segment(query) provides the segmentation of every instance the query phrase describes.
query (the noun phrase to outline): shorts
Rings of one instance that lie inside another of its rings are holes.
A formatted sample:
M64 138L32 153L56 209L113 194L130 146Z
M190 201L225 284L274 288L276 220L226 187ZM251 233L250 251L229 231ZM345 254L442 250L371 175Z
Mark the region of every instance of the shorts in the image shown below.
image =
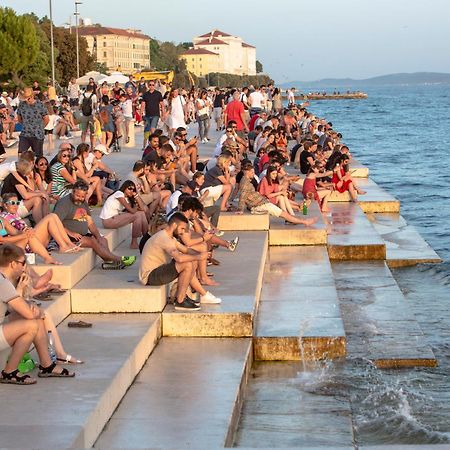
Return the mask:
M11 348L10 344L7 341L4 335L3 331L3 327L4 326L0 325L0 352L6 349L7 349Z
M49 130L45 129L44 131L45 135L52 135L54 130L53 129Z
M146 284L149 286L160 286L168 284L174 280L178 278L179 274L176 269L176 263L174 259L170 263L160 266L152 271L149 275Z
M256 214L269 213L269 215L277 217L280 217L282 213L282 209L275 205L269 202L262 205L252 208L251 211L252 214Z
M86 116L83 115L79 116L78 121L80 128L83 131L81 132L85 132L89 131L90 133L94 133L94 121L93 116Z
M24 202L25 201L21 200L19 205L18 210L17 212L20 217L23 218L27 217L30 213L24 204Z
M160 118L159 116L145 116L145 123L144 132L148 132L152 129L156 129Z
M208 194L204 201L203 200L204 207L206 207L213 206L215 202L219 199L222 194L223 189L223 185L221 184L219 185L205 188L200 191L201 196L207 190L208 190Z
M140 196L143 202L147 205L154 201L155 197L153 194L154 193L150 193L152 192L148 193L140 194Z
M94 237L91 233L87 233L87 234L81 236L84 237L90 238ZM69 235L69 239L74 243L78 243L79 241L70 236Z
M221 119L222 115L222 108L220 107L215 107L214 110L214 117L215 121L217 121Z
M26 152L30 147L34 151L36 157L43 155L43 149L44 139L39 139L35 137L27 137L20 134L19 140L18 153Z

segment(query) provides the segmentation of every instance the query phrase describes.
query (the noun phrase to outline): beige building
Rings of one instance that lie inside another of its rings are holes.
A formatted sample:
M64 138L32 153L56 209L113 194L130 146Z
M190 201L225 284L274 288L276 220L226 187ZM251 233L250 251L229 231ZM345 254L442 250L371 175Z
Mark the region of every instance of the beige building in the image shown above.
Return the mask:
M214 30L209 33L193 38L194 47L181 55L186 62L189 71L193 72L196 76L203 76L208 73L214 72L241 75L256 75L256 48L244 42L240 37L231 35L218 30ZM207 60L207 71L205 68L205 57ZM200 71L200 63L202 67Z
M99 63L103 63L112 71L121 71L125 73L129 73L146 68L150 68L150 37L141 33L139 30L127 29L121 29L99 26L81 26L79 29L79 34L87 39L89 53L94 55Z

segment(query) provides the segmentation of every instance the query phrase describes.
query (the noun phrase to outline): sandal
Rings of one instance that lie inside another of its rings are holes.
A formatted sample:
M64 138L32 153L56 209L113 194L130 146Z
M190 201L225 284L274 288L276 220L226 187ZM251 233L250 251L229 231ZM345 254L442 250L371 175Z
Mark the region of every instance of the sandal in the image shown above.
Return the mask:
M68 322L68 327L73 328L88 328L92 327L92 323L84 322L86 321L78 320L80 321L76 321Z
M7 384L25 385L29 385L36 384L37 380L33 379L28 375L19 375L20 371L17 369L9 373L3 370L2 370L0 379L0 383Z
M38 377L43 378L59 378L57 377L63 378L67 378L74 377L76 373L70 372L65 368L60 372L53 372L57 364L53 363L51 365L47 367L43 367L42 365L39 365L39 370Z
M33 298L43 301L51 301L55 300L52 296L44 292L33 296Z
M210 259L211 264L214 265L218 266L220 265L220 261L219 261L216 259L212 257Z
M65 293L66 291L67 293L67 289L54 288L47 290L47 293L51 294L60 295Z
M84 364L84 361L76 359L72 359L72 356L69 354L67 354L65 358L57 358L57 362L61 364L73 364L71 365L80 364Z

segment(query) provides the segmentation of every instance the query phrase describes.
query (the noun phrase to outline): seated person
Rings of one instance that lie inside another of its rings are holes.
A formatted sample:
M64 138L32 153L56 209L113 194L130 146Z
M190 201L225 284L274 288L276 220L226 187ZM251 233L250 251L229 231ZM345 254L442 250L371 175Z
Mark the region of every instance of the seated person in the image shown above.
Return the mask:
M152 286L160 286L165 285L177 279L177 285L175 309L185 311L194 311L200 309L200 304L186 295L189 286L200 294L200 302L208 302L212 294L204 290L196 276L197 262L208 259L208 252L199 252L189 249L176 239L186 232L189 224L188 219L182 214L178 212L172 215L166 228L158 232L148 239L143 249L139 272L139 278L142 284ZM214 297L219 304L220 299Z
M362 195L367 193L358 187L352 178L348 167L350 160L349 155L343 154L337 161L337 163L333 173L332 182L335 190L341 193L347 192L348 191L353 202L357 201L358 194Z
M261 214L268 213L272 216L284 218L286 223L295 224L302 224L308 226L314 224L317 220L317 218L302 219L291 215L272 203L266 198L256 191L251 181L254 176L254 169L252 163L248 163L242 168L243 172L243 176L240 183L240 192L238 210L237 214L242 214L246 207L254 214Z
M118 270L135 263L135 256L119 256L112 253L109 249L107 240L101 235L91 216L89 207L86 201L88 186L82 181L77 181L73 187L72 192L58 201L54 211L64 225L65 229L71 240L79 244L83 248L92 248L97 255L104 260L102 267L106 269Z
M60 150L57 155L55 163L50 167L53 182L52 183L52 195L58 199L63 197L70 193L71 187L77 180L76 170L72 163L71 154L68 150Z
M0 250L0 282L1 286L0 303L0 346L4 348L5 343L13 347L9 362L2 372L0 380L3 383L26 384L33 384L37 382L26 375L22 377L16 368L23 356L29 349L31 342L34 344L40 361L38 377L44 378L57 377L75 377L74 373L58 366L51 360L48 349L47 331L45 327L45 313L37 307L34 303L28 302L24 299L24 292L30 283L30 278L25 272L26 261L24 251L15 245L1 245ZM6 311L6 305L10 313L7 324L3 324Z

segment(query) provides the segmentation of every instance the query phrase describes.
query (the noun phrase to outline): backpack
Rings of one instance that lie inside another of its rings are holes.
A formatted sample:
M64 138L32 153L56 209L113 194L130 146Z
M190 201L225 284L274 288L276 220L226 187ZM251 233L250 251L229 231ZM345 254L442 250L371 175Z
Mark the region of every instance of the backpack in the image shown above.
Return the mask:
M83 116L91 116L93 111L92 106L92 98L94 94L93 92L89 97L87 97L83 94L81 109Z

